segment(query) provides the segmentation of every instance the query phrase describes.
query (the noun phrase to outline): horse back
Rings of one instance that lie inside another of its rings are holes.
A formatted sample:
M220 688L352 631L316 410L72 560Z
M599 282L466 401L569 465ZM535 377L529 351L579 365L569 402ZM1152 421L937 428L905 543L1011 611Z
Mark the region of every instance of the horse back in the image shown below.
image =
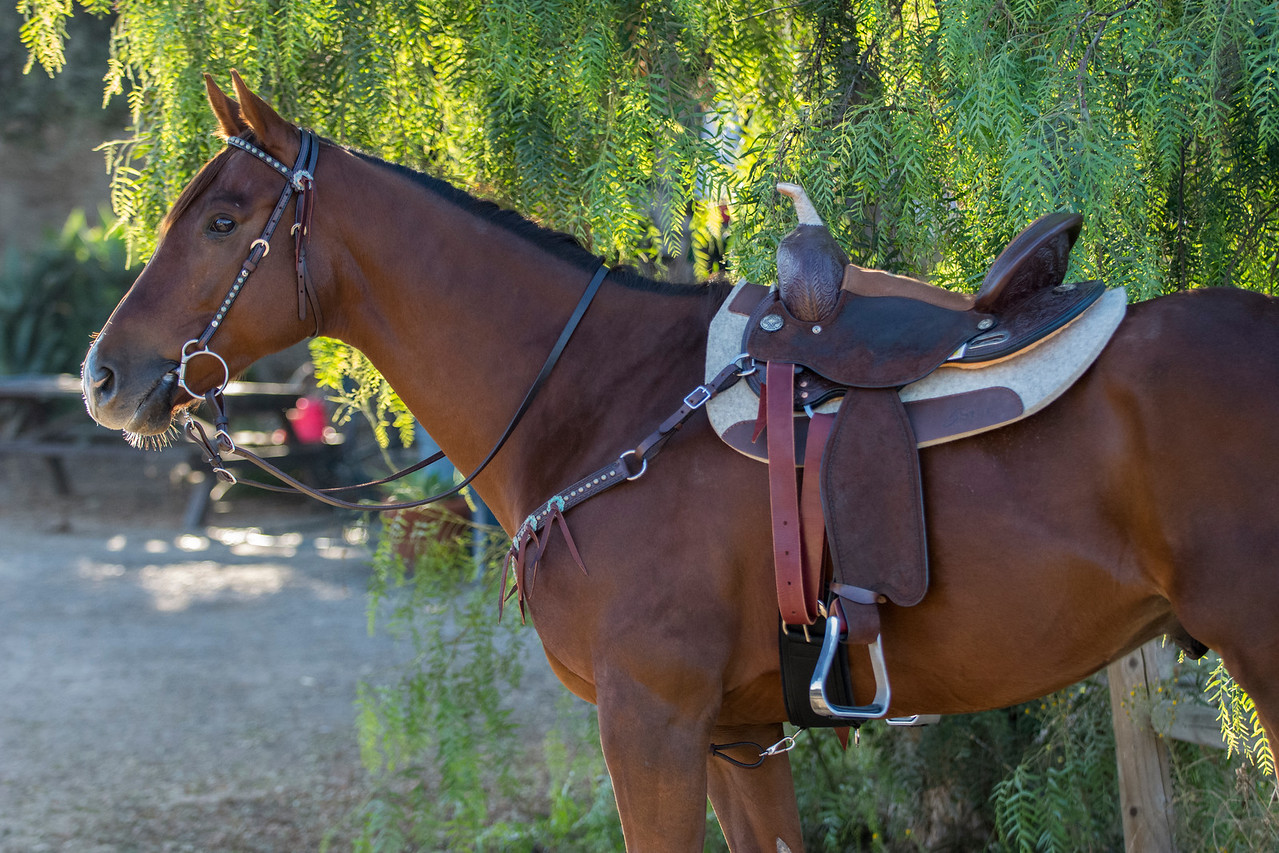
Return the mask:
M1012 704L1073 683L1160 633L1186 633L1216 650L1234 640L1238 624L1270 625L1279 609L1279 387L1279 302L1261 294L1223 289L1178 294L1132 305L1108 347L1073 388L1038 414L992 432L920 450L932 582L928 595L915 607L885 610L884 645L894 677L894 701L921 712L951 713ZM935 684L949 684L945 701L937 701Z

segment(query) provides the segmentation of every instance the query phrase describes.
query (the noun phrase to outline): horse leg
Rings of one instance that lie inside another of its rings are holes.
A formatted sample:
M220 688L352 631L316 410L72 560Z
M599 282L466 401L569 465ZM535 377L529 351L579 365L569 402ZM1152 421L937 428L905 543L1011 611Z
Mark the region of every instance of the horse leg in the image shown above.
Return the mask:
M778 853L802 851L801 827L795 799L789 756L784 753L764 759L760 767L742 768L713 755L707 759L709 794L716 815L730 848L735 853ZM784 734L781 724L716 729L711 740L715 744L752 743L764 748L781 740ZM749 762L753 760L752 749L730 751L732 757Z
M718 697L700 712L683 697L663 696L636 682L597 685L600 735L606 764L611 777L628 853L645 853L649 851L701 851L704 842L707 781L706 761L714 715L718 712Z

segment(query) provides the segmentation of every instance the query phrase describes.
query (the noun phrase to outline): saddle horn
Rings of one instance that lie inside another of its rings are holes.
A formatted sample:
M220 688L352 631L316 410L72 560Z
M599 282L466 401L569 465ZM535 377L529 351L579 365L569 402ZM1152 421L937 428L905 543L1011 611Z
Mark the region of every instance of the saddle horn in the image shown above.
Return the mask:
M802 188L798 184L778 183L777 190L793 200L799 224L780 241L777 250L778 285L783 303L794 317L805 322L820 322L833 313L838 301L848 257L832 236Z

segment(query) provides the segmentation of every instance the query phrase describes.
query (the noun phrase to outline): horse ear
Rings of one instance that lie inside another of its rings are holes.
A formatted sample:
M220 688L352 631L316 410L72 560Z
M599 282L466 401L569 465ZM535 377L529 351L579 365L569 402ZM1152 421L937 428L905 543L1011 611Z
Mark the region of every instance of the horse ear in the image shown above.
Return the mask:
M242 118L239 104L233 99L226 95L216 84L210 74L205 73L204 77L209 103L219 123L221 134L224 138L241 135L247 128Z
M296 127L282 118L268 103L250 90L236 70L232 70L231 74L234 87L240 102L240 111L249 128L255 133L266 150L285 162L290 162L295 155L300 144Z

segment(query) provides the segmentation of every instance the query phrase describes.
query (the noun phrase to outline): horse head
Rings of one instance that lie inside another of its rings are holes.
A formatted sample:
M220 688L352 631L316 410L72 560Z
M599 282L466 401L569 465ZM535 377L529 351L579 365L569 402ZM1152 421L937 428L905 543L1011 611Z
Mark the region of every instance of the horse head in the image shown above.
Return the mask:
M296 209L305 207L312 173L283 165L295 162L305 144L318 147L318 141L285 120L231 72L237 100L228 96L206 75L208 98L229 147L210 160L186 187L162 223L156 251L93 343L82 366L82 384L88 412L98 423L139 437L165 434L177 413L195 404L204 393L221 386L258 359L320 331L319 306L301 256L309 223ZM274 226L282 217L294 222L295 247L284 233L271 242Z

